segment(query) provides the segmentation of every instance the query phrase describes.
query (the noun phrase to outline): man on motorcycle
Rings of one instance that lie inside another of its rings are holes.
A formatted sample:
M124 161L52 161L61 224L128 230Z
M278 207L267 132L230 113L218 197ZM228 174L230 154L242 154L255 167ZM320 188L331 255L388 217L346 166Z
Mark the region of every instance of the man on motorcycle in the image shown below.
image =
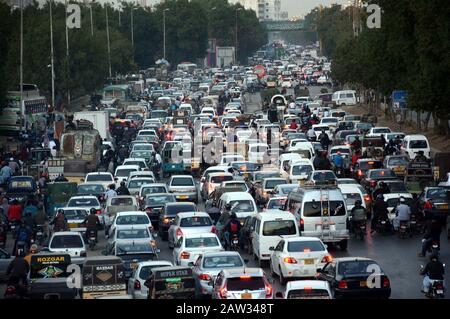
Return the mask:
M409 224L411 213L410 206L406 205L406 201L404 197L402 196L399 201L399 205L395 208L396 216L394 220L394 230L398 230L402 222L405 223Z
M298 129L298 127L297 123L295 119L294 118L291 122L290 127L288 128L296 130Z
M331 143L331 142L328 135L325 131L326 130L322 130L321 134L319 135L318 139L320 142L323 148L324 149L328 149L328 147Z
M157 180L159 180L160 175L160 171L162 164L162 159L160 154L156 152L153 152L153 159L154 163L152 167L152 170Z
M22 219L22 207L19 203L18 200L14 199L11 205L9 206L7 214L8 216L8 220L10 224L14 221L18 221Z
M109 199L107 198L112 198L117 196L118 195L116 191L115 190L115 186L114 184L110 184L109 186L108 184L108 188L106 192L105 193L105 200Z
M24 258L24 251L19 251L9 265L6 273L8 277L9 275L8 285L12 285L17 286L21 284L27 285L27 276L30 268L28 262Z
M95 208L91 208L90 210L90 214L86 217L83 223L86 224L86 236L87 242L89 239L89 235L92 230L95 234L96 242L98 237L97 238L98 228L102 226L101 225L100 221L96 213L96 209Z
M130 193L124 181L121 181L120 186L116 191L118 196L123 195L130 195Z
M54 226L53 227L54 232L63 231L67 230L68 229L67 220L65 216L64 211L63 209L58 209L53 221L49 224Z
M38 251L38 246L36 244L32 244L34 245L31 245L29 252L24 258L24 260L29 264L27 265L31 266L31 259L32 255L36 254Z
M373 216L371 222L371 234L376 231L377 224L379 220L386 220L387 223L389 223L388 214L388 207L385 201L384 200L382 195L378 195L374 204L373 209Z
M414 162L427 162L428 160L426 156L425 156L423 151L419 151L415 158L414 157Z
M420 253L417 255L420 257L425 257L427 251L431 246L433 242L433 241L437 242L438 247L440 247L440 235L442 230L442 226L441 224L437 219L433 218L427 228L427 230L422 241L422 249Z
M367 217L367 213L366 209L362 206L362 201L360 200L355 200L355 205L352 209L350 213L351 224L351 228L352 228L354 232L359 223L364 222L365 224Z
M311 127L307 132L307 136L309 141L314 142L312 141L316 141L316 135L314 129Z
M42 225L43 235L44 233L44 238L48 238L49 234L49 232L48 221L47 216L43 209L39 209L37 213L34 215L33 220L35 225L37 226Z
M359 138L359 136L356 136L354 141L351 144L352 149L356 152L356 151L360 151L361 149L361 142Z
M423 282L423 287L421 291L426 294L428 294L431 286L434 280L444 280L444 274L445 272L444 265L439 261L437 256L433 254L433 255L430 256L430 261L421 271L421 275L424 275Z
M336 173L339 169L342 170L343 170L344 166L344 157L342 156L340 151L338 151L336 155L333 156L333 163L335 171Z
M21 249L27 250L31 243L32 229L26 225L24 221L22 219L21 222L17 230L16 231L17 236L16 237L14 246L13 251L16 252Z
M238 239L239 237L241 227L241 225L238 219L237 218L236 213L232 212L230 216L230 218L224 227L224 235L226 244L226 248L230 247L231 245L231 239L236 235Z
M390 192L386 183L382 181L380 181L379 186L373 193L373 198L377 198L380 195L382 195L390 193Z
M65 178L63 174L61 174L53 181L56 182L68 182L67 178Z

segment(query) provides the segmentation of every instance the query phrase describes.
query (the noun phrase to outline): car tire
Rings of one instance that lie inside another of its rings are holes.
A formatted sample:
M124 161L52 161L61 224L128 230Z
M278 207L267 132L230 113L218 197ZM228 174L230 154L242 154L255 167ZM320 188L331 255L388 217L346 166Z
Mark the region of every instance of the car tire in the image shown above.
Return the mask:
M281 285L284 286L285 286L287 281L286 282L286 278L283 275L281 268L280 266L279 271L280 269L279 280Z
M346 251L348 246L348 240L342 240L339 244L341 252L342 251Z

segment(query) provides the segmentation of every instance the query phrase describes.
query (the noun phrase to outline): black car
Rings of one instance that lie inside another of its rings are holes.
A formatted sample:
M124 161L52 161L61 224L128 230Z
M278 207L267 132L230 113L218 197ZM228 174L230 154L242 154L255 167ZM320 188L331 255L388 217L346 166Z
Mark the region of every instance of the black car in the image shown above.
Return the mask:
M6 197L10 201L17 200L22 204L31 196L36 196L38 193L37 185L35 179L31 176L12 176L9 181L6 192Z
M419 195L420 206L424 213L426 217L432 218L433 217L437 218L441 218L444 223L450 214L450 189L443 187L426 187L420 196Z
M163 208L159 216L158 229L158 233L161 237L163 241L168 239L168 230L173 223L178 213L187 212L193 212L198 211L196 205L190 202L176 202L172 203L166 203Z
M247 253L251 254L253 253L252 242L252 238L251 236L255 225L256 219L257 218L253 216L249 216L245 218L245 219L240 232L240 236L239 240L240 246L241 248L246 249Z
M318 279L328 281L334 298L389 298L391 293L390 281L379 265L374 261L370 259L362 257L346 257L344 258L337 258L325 265L322 269L318 270Z
M166 203L176 202L175 196L173 194L165 193L157 193L153 194L148 194L145 199L144 206L144 210L147 214L151 221L154 227L158 228L159 224L158 222L160 213L163 209Z

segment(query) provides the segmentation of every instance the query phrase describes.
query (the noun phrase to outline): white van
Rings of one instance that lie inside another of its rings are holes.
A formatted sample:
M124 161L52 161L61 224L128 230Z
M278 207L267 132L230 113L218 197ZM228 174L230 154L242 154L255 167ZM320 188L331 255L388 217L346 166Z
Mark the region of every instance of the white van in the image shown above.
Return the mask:
M235 212L238 219L244 219L249 216L258 212L256 203L253 197L247 192L230 192L222 195L218 202L218 207L221 212L226 210L225 208L229 203L231 207L231 212Z
M297 183L302 184L307 178L310 172L314 171L314 167L310 159L303 159L299 160L291 161L290 166L289 176L288 179L290 183L295 184Z
M267 163L269 159L268 156L268 152L269 146L265 143L252 143L248 145L248 150L247 154L248 158L248 161L255 164L262 164Z
M418 135L406 135L402 142L401 149L403 153L408 155L411 160L415 158L419 151L423 151L425 158L426 156L429 160L431 155L430 152L430 146L426 136L417 134Z
M287 210L294 215L300 228L301 236L318 237L325 243L330 242L339 243L341 250L346 250L348 242L349 234L346 223L347 219L347 212L345 200L339 188L335 186L303 186L297 190L289 193L286 203Z
M333 104L337 106L356 105L358 101L358 99L356 95L356 91L352 90L345 90L343 91L338 91L334 92L332 96L332 100Z
M252 241L253 255L259 260L260 264L265 261L269 261L272 253L270 249L271 247L275 247L282 238L299 237L299 230L297 226L296 220L294 215L288 212L279 211L281 212L262 212L256 215L256 219L252 234Z

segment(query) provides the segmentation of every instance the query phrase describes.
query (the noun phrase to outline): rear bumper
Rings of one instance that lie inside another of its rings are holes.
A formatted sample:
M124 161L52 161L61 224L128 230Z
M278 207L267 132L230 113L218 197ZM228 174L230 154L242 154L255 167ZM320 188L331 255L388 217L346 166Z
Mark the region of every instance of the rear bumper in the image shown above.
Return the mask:
M183 193L173 192L174 195L177 201L196 201L198 200L198 196L197 192L189 192Z
M353 299L359 298L357 299L363 298L367 299L368 298L389 298L391 294L391 289L389 288L375 288L371 289L357 289L349 290L339 289L335 289L334 294L335 298L355 298Z
M349 238L349 232L350 231L347 230L343 231L330 231L332 232L324 231L323 232L317 231L302 231L301 234L302 236L311 237L316 237L320 238L323 242L340 242L344 240L348 240Z

